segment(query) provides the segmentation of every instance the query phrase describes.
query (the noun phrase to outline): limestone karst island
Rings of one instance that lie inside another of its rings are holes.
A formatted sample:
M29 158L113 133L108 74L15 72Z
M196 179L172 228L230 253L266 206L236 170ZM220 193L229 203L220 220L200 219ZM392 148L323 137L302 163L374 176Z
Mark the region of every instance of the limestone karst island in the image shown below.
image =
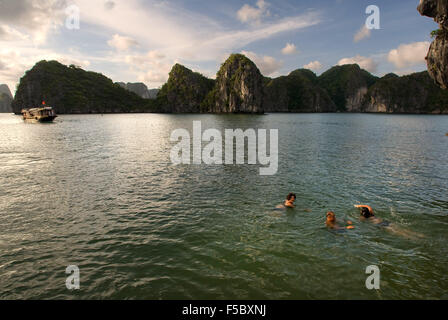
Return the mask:
M297 113L328 113L332 112L434 114L448 113L448 92L438 87L427 71L401 76L391 73L378 78L356 64L351 64L333 67L318 76L312 71L307 69L298 69L285 76L273 78L263 76L255 63L242 54L232 54L222 65L215 79L210 79L179 64L174 65L170 71L168 81L158 90L149 90L143 83L116 83L102 74L86 71L74 65L66 66L56 61L40 61L21 78L15 97L11 104L13 112L19 114L22 109L40 104L43 99L55 109L58 114L116 113L143 113L147 112L160 113L266 113L286 112ZM8 111L8 106L1 110Z

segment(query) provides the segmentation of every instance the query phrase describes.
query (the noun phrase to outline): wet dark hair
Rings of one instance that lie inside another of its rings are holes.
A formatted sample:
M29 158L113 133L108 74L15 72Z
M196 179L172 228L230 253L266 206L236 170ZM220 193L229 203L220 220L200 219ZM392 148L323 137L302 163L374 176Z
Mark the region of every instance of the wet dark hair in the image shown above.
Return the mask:
M292 196L293 197L296 199L297 199L296 194L292 193L289 193L287 197L286 196L286 200L289 200L287 201L291 200Z
M373 215L368 208L364 207L363 207L361 211L361 215L366 218L369 218L373 216Z

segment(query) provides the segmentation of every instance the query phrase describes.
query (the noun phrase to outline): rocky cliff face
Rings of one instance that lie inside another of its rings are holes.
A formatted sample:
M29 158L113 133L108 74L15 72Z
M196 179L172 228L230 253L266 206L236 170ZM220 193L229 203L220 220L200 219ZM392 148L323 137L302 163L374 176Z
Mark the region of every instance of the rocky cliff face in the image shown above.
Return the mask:
M9 88L6 84L1 84L0 87L0 93L2 93L6 95L12 99L13 97L11 92Z
M214 88L207 98L204 104L204 111L216 113L263 113L263 87L264 79L256 65L244 55L238 54L232 54L221 67L217 74L216 83Z
M176 113L197 113L201 112L201 105L207 95L212 89L214 85L214 81L179 64L175 64L169 74L169 78L167 82L157 94L157 101L161 111L163 112Z
M317 78L312 71L304 70L296 70L287 76L274 79L266 79L264 103L267 112L359 112L382 113L408 113L417 114L430 113L435 114L448 113L448 91L443 90L436 86L427 71L401 77L391 73L380 79L363 70L357 65L346 65L332 68Z
M0 113L13 113L12 108L11 106L13 98L12 100L8 95L1 93L0 94Z
M431 113L435 114L448 113L448 91L444 91L435 85L427 71L416 73L402 77L387 75L379 80L370 88L362 106L360 111L367 112L394 113Z
M8 86L4 84L3 84L1 85L0 86L0 113L11 113L12 109L11 105L13 98Z
M420 4L417 8L421 15L427 16L433 18L439 25L439 29L435 33L436 37L431 45L426 60L427 58L428 71L431 77L435 80L438 85L444 89L448 89L448 1L444 0L420 0Z
M159 89L149 89L148 91L149 99L156 99L159 91L161 90Z
M318 79L312 71L304 69L299 69L291 73L287 76L280 77L275 79L266 79L264 90L264 108L266 112L332 112L336 111L336 107L326 91L318 86Z
M20 113L21 108L29 108L41 105L42 100L52 107L60 114L69 113L109 113L132 112L142 112L151 111L152 107L149 102L115 84L109 79L101 74L92 72L88 72L74 66L67 67L56 61L42 61L38 63L21 78L19 86L12 104L13 112Z
M157 95L158 90L156 89L149 90L145 84L143 83L128 83L118 82L116 83L126 90L133 92L139 96L144 99L155 99Z
M364 97L368 90L375 82L378 79L368 72L362 69L356 64L351 65L335 66L321 75L318 80L320 86L327 91L330 97L335 104L338 112L358 112L362 104Z

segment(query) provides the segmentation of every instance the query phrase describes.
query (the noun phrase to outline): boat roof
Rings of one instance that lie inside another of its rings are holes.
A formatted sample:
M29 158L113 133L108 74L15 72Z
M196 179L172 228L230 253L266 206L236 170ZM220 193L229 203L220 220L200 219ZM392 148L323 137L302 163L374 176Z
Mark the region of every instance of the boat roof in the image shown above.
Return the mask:
M34 111L49 110L53 110L53 108L51 107L40 107L38 108L33 108L27 109L23 109L22 112L25 111Z

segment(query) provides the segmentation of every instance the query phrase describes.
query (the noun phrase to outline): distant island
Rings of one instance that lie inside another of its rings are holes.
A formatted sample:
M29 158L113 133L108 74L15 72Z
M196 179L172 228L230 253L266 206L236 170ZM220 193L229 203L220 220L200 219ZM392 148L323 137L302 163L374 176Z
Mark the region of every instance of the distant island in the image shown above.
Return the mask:
M130 83L119 82L115 83L126 89L130 91L135 93L141 97L145 99L156 99L159 91L159 89L148 89L146 85L143 83Z
M11 105L13 98L13 97L10 90L8 86L4 84L0 84L0 113L12 113L12 109Z
M56 61L40 61L22 77L12 104L13 113L19 114L22 108L28 108L39 105L43 101L52 106L58 114L109 113L250 113L255 114L281 112L301 113L318 112L358 112L381 113L430 114L448 114L448 91L439 88L426 71L400 77L394 74L389 74L379 78L362 69L357 64L333 67L319 76L307 69L298 69L285 76L272 79L263 76L256 65L243 54L232 54L222 65L215 79L210 79L179 64L173 66L168 80L159 91L150 91L144 84L116 83L102 74L86 71L74 65L66 66Z

